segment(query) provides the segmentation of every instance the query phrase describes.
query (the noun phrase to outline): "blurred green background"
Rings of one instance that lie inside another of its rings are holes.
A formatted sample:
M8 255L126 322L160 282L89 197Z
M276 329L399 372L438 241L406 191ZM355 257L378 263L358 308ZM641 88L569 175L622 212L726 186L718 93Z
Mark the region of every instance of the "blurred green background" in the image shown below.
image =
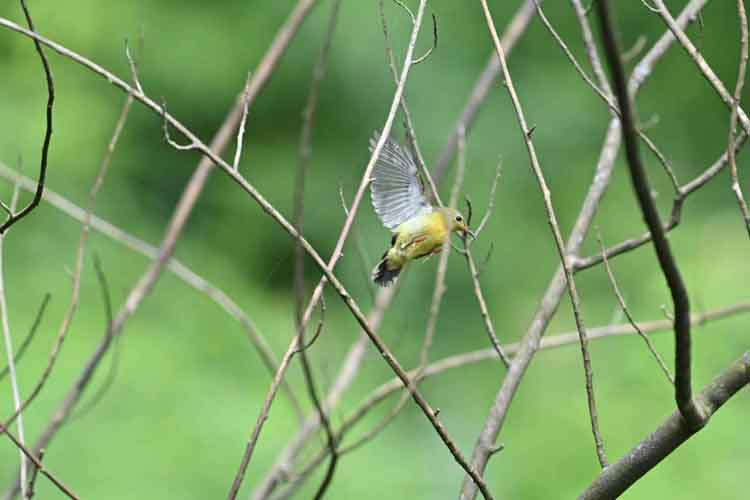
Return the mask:
M221 498L226 495L271 378L240 326L202 296L167 272L126 327L117 349L119 361L113 385L93 409L67 423L49 448L44 463L84 498ZM77 2L34 1L30 4L38 31L125 77L124 39L146 35L140 80L149 96L166 99L172 113L208 141L295 2L288 0ZM494 253L481 279L496 328L503 343L521 338L559 261L506 91L495 86L468 139L466 191L482 213L498 155L505 162L495 212L475 248L481 257L494 242ZM344 0L320 100L307 195L306 234L323 256L330 255L344 217L338 198L339 184L351 199L368 157L367 140L383 124L394 90L385 59L376 1ZM492 459L486 476L497 498L574 498L598 473L590 432L579 347L539 352L523 381L499 439L507 448ZM284 351L293 333L292 240L222 173L214 173L177 248L175 256L232 296L255 322L278 354ZM568 234L592 175L610 114L581 80L537 19L510 57L510 67L533 133L563 232ZM19 371L21 392L27 394L43 370L70 297L70 274L80 230L76 222L45 203L6 237L4 261L11 330L17 347L27 333L45 292L53 300ZM242 172L283 214L290 214L302 110L330 10L325 0L311 14L250 114ZM96 207L97 215L149 242L158 243L171 211L199 157L165 146L158 117L135 104ZM456 498L463 475L421 413L412 404L376 441L341 459L328 498ZM407 92L420 141L429 164L437 157L491 48L478 2L434 1L428 7L439 19L440 42L432 57L412 70ZM748 241L724 172L686 202L683 223L670 237L697 312L748 300ZM729 113L683 52L673 46L638 97L641 120L659 119L649 131L685 183L713 162L726 148ZM56 55L49 55L58 88L48 187L83 205L125 96L94 74ZM745 498L750 457L747 429L750 395L745 389L714 417L709 426L628 491L625 498ZM673 411L672 390L636 336L592 342L591 349L602 430L611 461L617 459ZM34 440L106 330L104 309L92 264L92 253L100 256L118 308L148 261L96 232L89 242L80 306L52 377L25 417L27 439ZM46 94L39 61L29 40L4 29L0 34L0 161L37 175ZM422 389L463 451L469 455L505 371L488 361L425 381ZM413 266L383 323L382 336L405 366L415 366L427 316L437 258ZM489 346L462 257L453 254L432 359ZM661 319L670 298L650 247L613 259L614 269L634 315L638 320ZM694 383L698 389L749 347L747 314L694 328ZM739 36L733 2L712 2L689 32L728 87L734 88ZM347 349L359 333L354 320L333 294L327 293L328 313L324 333L310 353L320 387L328 388ZM642 233L643 227L621 157L595 222L609 244ZM284 393L275 402L239 496L247 498L298 426ZM587 326L623 320L602 267L577 275ZM623 46L630 47L643 35L650 46L664 30L662 22L639 2L617 3ZM391 372L372 349L358 379L332 417L334 425ZM372 299L365 269L350 242L337 272L359 303L368 310ZM367 202L356 224L371 265L389 239ZM569 2L550 2L545 11L578 57L586 59ZM410 23L402 11L385 2L398 56L404 54ZM671 204L671 186L656 161L644 155L664 215ZM17 468L18 450L5 438L0 448L0 486L9 485ZM548 330L548 335L574 328L567 296ZM499 27L504 26L520 2L490 2ZM287 378L307 410L311 409L296 361ZM387 412L394 400L378 407L349 437L361 435ZM113 361L111 353L100 367L84 402L104 383ZM653 339L671 367L673 341L668 332ZM18 2L3 2L0 15L22 24ZM39 478L38 499L63 497L48 481ZM3 415L13 408L8 379L0 386ZM416 51L421 54L432 42L426 25ZM738 164L748 193L747 156L742 153ZM309 288L320 275L309 262L306 274ZM298 494L311 497L320 475ZM11 186L1 182L0 197L9 201ZM584 254L598 251L594 237L589 237ZM316 438L306 456L324 441ZM672 1L675 13L685 2Z

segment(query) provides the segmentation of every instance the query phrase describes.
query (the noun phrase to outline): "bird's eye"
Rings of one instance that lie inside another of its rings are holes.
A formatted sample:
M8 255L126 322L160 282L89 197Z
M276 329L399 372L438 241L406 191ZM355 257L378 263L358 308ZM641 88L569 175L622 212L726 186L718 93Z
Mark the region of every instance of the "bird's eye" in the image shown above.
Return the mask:
M463 219L462 216L458 215L459 216L456 216L455 220L458 222L462 222Z

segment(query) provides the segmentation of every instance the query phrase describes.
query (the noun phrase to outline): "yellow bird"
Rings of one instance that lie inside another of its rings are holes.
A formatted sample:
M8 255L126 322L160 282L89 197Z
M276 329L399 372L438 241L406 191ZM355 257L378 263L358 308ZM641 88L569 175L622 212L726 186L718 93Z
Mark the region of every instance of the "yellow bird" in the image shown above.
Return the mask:
M446 239L454 232L459 232L464 235L473 235L462 215L454 209L433 207L427 200L415 161L409 151L388 138L375 164L370 185L372 203L375 211L385 227L392 231L391 248L385 252L382 259L372 272L372 280L380 286L387 286L394 282L403 268L412 260L432 255L440 252ZM379 135L377 131L370 141L370 151L374 151Z

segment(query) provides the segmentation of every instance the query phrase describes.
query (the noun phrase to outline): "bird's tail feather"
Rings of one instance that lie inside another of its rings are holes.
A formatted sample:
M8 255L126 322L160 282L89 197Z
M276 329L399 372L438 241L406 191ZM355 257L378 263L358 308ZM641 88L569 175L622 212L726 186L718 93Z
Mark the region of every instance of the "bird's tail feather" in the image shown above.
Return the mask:
M386 252L379 263L374 269L372 273L372 278L375 283L381 286L388 286L394 282L400 274L402 267L400 266L393 266L388 259L388 252Z

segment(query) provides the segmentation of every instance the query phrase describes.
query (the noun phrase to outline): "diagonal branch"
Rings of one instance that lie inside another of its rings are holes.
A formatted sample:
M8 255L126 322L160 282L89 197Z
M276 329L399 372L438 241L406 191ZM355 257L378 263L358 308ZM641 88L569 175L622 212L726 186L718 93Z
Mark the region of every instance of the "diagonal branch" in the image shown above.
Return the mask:
M624 457L601 472L595 481L578 497L582 500L589 500L618 497L665 458L701 429L689 425L679 411L675 411L651 434L639 443ZM698 403L705 412L704 417L708 419L735 394L750 383L750 353L746 353L720 374L695 397Z

